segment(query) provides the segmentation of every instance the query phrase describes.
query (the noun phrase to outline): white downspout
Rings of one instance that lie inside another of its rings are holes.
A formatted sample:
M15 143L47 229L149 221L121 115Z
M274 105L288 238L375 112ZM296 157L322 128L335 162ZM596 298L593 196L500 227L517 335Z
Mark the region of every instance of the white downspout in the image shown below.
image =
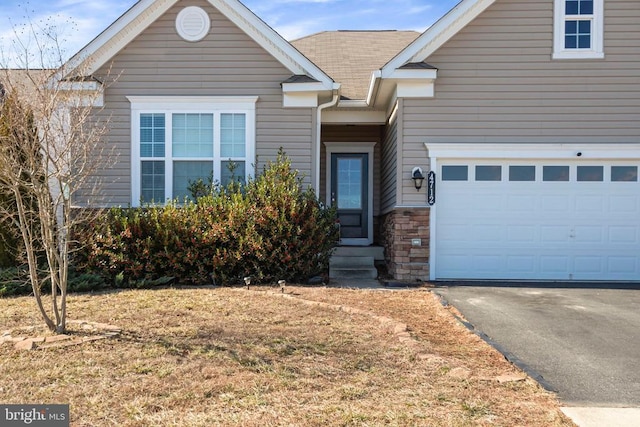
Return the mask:
M326 103L322 104L317 107L317 120L316 143L316 153L315 176L314 188L316 193L316 197L320 197L320 181L321 149L321 135L322 115L322 111L327 108L332 107L336 105L339 99L339 91L335 90L332 100Z

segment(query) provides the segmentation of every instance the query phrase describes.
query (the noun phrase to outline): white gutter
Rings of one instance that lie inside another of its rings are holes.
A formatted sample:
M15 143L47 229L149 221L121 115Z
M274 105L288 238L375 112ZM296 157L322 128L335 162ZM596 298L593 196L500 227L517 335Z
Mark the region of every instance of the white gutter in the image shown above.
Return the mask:
M314 188L316 193L316 197L319 197L320 191L320 168L321 160L320 162L321 152L321 135L322 115L322 111L327 108L333 107L338 103L339 97L339 91L334 91L332 100L324 104L319 105L317 108L317 124L316 143L315 176Z
M380 70L376 70L372 72L372 73L367 99L366 101L367 105L372 105L375 101L376 91L378 83L378 80L382 78L382 71Z

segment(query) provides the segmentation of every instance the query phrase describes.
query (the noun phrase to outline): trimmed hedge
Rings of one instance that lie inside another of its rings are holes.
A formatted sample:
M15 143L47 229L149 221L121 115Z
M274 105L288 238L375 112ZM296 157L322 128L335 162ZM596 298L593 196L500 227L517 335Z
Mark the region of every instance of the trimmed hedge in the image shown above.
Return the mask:
M177 283L202 285L207 284L230 285L242 282L242 277L251 276L253 283L265 283L283 279L291 282L303 280L326 271L331 254L339 239L335 210L323 207L311 189L303 190L297 171L292 171L290 160L280 151L277 161L268 163L262 174L242 187L235 183L225 188L212 185L208 195L198 198L196 202L187 201L181 205L173 203L166 206L111 210L82 234L86 247L76 259L80 267L87 271L100 273L113 282L151 282L173 277Z

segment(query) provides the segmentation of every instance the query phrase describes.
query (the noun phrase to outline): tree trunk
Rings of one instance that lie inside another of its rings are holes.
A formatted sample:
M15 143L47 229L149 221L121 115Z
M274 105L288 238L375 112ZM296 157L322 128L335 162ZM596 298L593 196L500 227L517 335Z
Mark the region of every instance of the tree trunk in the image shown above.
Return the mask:
M32 288L39 310L48 329L52 331L56 331L56 326L45 310L42 302L41 283L38 273L38 262L35 250L34 239L31 232L28 228L30 224L27 217L27 211L25 206L19 189L14 188L14 194L16 198L16 204L20 221L20 230L26 249L29 272Z

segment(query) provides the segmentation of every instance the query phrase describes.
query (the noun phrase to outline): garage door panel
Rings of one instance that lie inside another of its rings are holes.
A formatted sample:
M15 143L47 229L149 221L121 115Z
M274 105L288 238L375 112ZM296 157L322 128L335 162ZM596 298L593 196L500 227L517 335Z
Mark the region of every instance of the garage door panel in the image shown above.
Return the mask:
M540 235L542 243L567 243L570 238L571 230L569 226L563 225L551 225L540 227Z
M473 257L473 266L474 270L481 272L489 272L504 270L504 256L500 255L481 255Z
M592 226L575 226L575 241L579 243L590 243L595 244L600 243L604 243L605 239L604 238L605 233L602 226L598 225Z
M574 259L574 265L573 272L576 277L581 277L581 275L591 275L595 274L598 275L602 275L605 271L603 267L604 261L602 257L592 256L588 257L580 256L576 256Z
M542 273L549 273L553 274L560 273L559 277L568 277L569 271L569 263L570 261L568 256L540 256L540 267L539 271Z
M608 272L615 274L625 275L632 274L638 270L638 259L634 257L624 256L613 256L608 258Z
M640 213L639 204L639 200L638 196L628 195L630 196L610 196L610 212L628 213L632 213L636 214Z
M466 242L469 238L469 232L467 224L457 223L459 224L449 224L441 227L438 232L441 239L450 243L459 242Z
M507 241L513 243L532 243L536 241L538 233L537 232L537 227L529 225L507 225Z
M636 227L613 226L609 228L609 243L614 244L634 244L638 243L638 231Z
M536 272L536 257L529 255L524 256L509 256L507 259L507 270L510 271L516 272L520 274L531 275Z
M503 235L504 228L499 225L495 224L478 224L471 227L471 237L475 240L480 243L487 242L499 242L504 239Z
M540 206L541 210L545 212L562 213L568 213L570 210L570 201L566 195L542 195L540 198Z
M575 212L592 213L601 213L605 211L606 206L604 203L605 197L600 196L582 195L577 195L575 199Z
M529 212L533 211L537 208L536 204L537 200L529 195L514 195L508 194L507 197L506 210L513 212Z
M482 195L477 195L471 199L472 203L469 207L473 207L473 209L480 211L491 212L495 212L496 208L500 209L503 208L504 195L498 194L484 194Z
M471 264L471 257L466 254L445 253L441 260L442 264L440 267L451 274L450 278L464 277L467 273Z
M503 181L474 181L473 175L465 182L438 181L435 266L436 277L443 279L524 279L555 280L640 280L640 182L611 182L610 165L630 163L610 161L595 164L605 171L598 182L577 182L577 167L585 164L594 165L594 160L560 162L570 168L569 181L543 181L542 169L549 161L513 162L536 167L536 182L509 182L509 160L502 160ZM492 165L496 162L482 160L480 164ZM470 171L475 169L475 164L471 162L467 164Z

